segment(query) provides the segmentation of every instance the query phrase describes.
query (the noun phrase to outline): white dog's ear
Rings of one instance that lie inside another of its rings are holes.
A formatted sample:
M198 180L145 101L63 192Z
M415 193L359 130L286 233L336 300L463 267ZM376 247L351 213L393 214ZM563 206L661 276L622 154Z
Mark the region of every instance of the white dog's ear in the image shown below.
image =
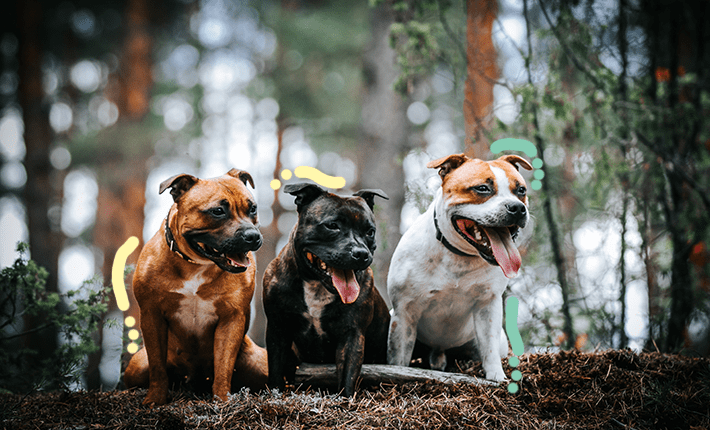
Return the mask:
M427 168L439 168L439 174L442 179L443 180L446 175L460 166L469 159L465 154L461 153L462 154L455 154L432 161L427 164Z
M159 187L159 194L162 194L167 188L171 188L170 193L172 195L174 202L177 202L181 196L193 186L199 179L189 174L179 174L181 175L176 175L162 182Z
M227 172L227 175L231 176L240 180L246 185L249 184L253 188L255 188L254 183L252 177L248 172L234 168Z
M521 166L527 170L533 170L533 166L525 159L517 155L505 155L497 159L499 160L506 161L510 163L515 166L516 170L519 170L519 166Z

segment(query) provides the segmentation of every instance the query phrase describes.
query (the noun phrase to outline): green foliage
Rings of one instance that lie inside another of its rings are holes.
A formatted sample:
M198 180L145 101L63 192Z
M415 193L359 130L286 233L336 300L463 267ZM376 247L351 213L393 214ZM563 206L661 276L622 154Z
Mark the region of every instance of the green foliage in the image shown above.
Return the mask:
M432 74L436 66L441 53L438 41L438 36L441 32L440 25L416 21L397 23L392 24L390 34L392 47L398 52L397 63L400 70L400 74L394 86L396 91L407 94L415 79Z
M98 278L87 281L77 290L72 290L63 295L46 290L47 271L33 261L24 258L28 248L27 244L19 243L17 249L19 256L12 265L0 271L0 350L0 391L26 392L44 389L66 389L80 382L82 368L86 355L97 351L98 347L92 337L107 310L107 298L111 287L101 287ZM36 336L44 333L59 333L60 345L50 357L38 357L38 352L26 347L26 339L31 334ZM27 329L23 327L29 317L42 320L40 325ZM65 303L71 303L67 309Z
M466 63L466 57L462 58L462 35L451 30L460 26L448 24L450 19L465 21L465 14L461 13L463 5L458 1L459 10L454 10L451 0L396 0L390 4L396 18L390 29L390 43L397 54L396 61L399 68L399 75L394 84L395 91L405 94L410 94L415 83L432 75L440 64L445 63L457 74ZM384 3L380 0L370 0L371 7Z

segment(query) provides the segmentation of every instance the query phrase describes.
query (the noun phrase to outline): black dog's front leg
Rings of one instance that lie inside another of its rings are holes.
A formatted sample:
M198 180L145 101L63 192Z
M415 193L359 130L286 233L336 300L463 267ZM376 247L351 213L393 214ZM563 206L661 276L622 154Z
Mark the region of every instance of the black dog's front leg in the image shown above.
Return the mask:
M292 339L288 332L281 327L275 327L275 324L271 324L267 323L266 338L266 342L268 357L268 384L269 388L278 388L283 391L286 385L286 378L293 378L296 366L296 360L292 348Z
M338 389L343 391L344 396L353 396L358 377L359 378L364 356L365 337L362 333L356 332L346 338L338 347L336 355L336 362L337 376L339 385Z

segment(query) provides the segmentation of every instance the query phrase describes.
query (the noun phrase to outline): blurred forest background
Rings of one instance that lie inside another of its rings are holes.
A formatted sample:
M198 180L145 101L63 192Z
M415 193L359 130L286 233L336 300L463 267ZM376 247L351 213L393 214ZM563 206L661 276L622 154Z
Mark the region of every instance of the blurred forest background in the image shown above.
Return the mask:
M169 195L157 196L159 182L183 171L203 177L219 176L234 167L249 171L255 180L264 245L257 253L259 275L284 243L296 219L292 197L268 187L281 171L305 164L347 179L346 191L381 187L391 198L377 206L378 244L374 266L378 286L386 296L387 264L400 236L429 202L439 177L424 165L431 159L459 152L488 160L490 143L509 136L533 141L543 162L542 189L529 191L534 222L524 246L522 275L511 281L508 294L520 298L519 326L527 350L631 348L710 355L710 124L710 2L657 0L438 0L284 0L280 1L216 0L22 0L5 7L0 30L0 268L18 267L17 242L29 243L27 256L48 270L43 292L22 293L6 269L0 291L0 357L8 370L35 369L53 359L57 350L89 340L99 346L80 350L72 387L112 389L118 383L126 344L122 317L138 313L134 301L126 315L118 310L111 292L106 292L116 250L132 235L144 242L157 231L172 201ZM256 292L250 334L263 346L264 318L260 292ZM52 388L52 382L2 379L0 389ZM84 334L68 333L47 319L78 315L62 324L85 328ZM59 297L47 310L30 312L35 301ZM21 280L29 285L43 277L32 271ZM127 261L134 264L139 249Z

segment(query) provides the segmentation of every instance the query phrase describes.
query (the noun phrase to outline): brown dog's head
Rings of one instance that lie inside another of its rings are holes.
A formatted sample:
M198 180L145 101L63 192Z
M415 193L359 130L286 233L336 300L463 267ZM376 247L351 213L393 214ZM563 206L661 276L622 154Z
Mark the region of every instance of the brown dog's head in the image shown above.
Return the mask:
M169 188L174 201L174 215L170 217L169 226L181 251L188 253L196 260L210 260L226 271L233 273L242 273L251 265L247 252L258 250L262 243L262 236L258 229L257 205L253 196L246 185L254 186L251 175L244 171L233 169L224 175L213 179L200 179L188 174L182 174L174 176L161 183L159 190L161 194Z

